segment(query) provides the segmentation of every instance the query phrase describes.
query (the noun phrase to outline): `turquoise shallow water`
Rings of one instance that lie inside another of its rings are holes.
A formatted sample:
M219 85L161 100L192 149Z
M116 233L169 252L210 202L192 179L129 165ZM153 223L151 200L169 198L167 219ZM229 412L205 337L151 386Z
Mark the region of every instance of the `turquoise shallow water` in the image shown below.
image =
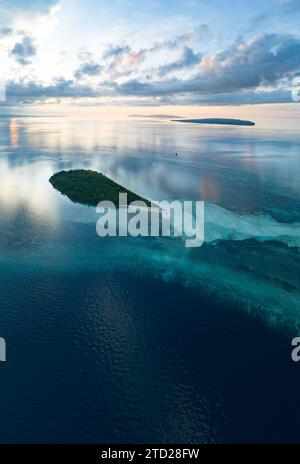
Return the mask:
M277 131L259 126L252 128L237 127L183 126L158 122L83 120L43 115L20 116L16 108L1 118L0 192L0 335L7 339L8 361L1 369L1 413L6 419L0 430L0 442L119 442L138 441L155 442L292 441L297 439L299 404L296 393L300 378L300 367L290 361L290 341L300 331L300 232L300 131ZM128 188L154 200L173 199L206 200L206 242L202 248L187 249L180 238L98 238L95 226L97 217L94 209L74 204L53 189L47 180L55 171L73 168L86 168L100 170Z

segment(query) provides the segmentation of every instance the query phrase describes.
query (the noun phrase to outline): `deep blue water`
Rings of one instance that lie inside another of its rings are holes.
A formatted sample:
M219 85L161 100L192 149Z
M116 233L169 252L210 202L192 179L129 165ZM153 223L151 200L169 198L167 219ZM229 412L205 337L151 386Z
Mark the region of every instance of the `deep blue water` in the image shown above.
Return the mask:
M259 127L252 128L191 126L153 122L111 122L80 120L67 117L22 117L15 108L14 115L1 118L0 187L0 334L7 342L7 363L0 363L0 442L38 443L187 442L300 442L300 365L291 361L291 339L300 333L300 245L299 241L300 207L300 132ZM47 180L55 171L77 167L97 169L111 176L123 185L153 199L198 199L207 201L206 243L200 249L186 249L180 239L130 238L99 238L95 231L95 210L71 202L53 189Z

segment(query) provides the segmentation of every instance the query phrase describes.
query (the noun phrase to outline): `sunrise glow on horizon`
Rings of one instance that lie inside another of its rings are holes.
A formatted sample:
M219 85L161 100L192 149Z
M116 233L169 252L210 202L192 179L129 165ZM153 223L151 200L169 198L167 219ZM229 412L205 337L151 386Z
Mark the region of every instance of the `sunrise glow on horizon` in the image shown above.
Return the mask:
M220 0L209 2L191 0L143 2L132 0L120 0L108 3L101 0L43 0L18 0L14 2L3 0L2 5L2 16L0 33L2 77L6 81L7 95L7 104L24 103L76 103L112 106L117 105L132 107L163 106L169 108L175 105L189 108L187 114L191 117L194 105L230 105L270 103L293 103L292 92L299 85L300 55L299 18L299 0L266 0L258 2L232 0L229 13L228 1Z

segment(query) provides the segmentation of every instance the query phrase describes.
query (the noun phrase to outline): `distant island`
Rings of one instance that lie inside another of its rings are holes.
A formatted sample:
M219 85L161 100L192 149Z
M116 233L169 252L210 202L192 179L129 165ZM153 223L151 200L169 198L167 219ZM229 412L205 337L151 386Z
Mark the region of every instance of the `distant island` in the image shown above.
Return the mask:
M163 119L178 119L185 118L182 116L173 115L165 114L153 114L149 115L135 114L131 114L133 115L129 115L129 117L150 118Z
M203 119L172 119L173 122L193 123L202 124L216 124L229 125L250 126L254 126L255 124L254 122L246 120L235 119L221 118L207 118Z
M128 203L138 200L146 202L147 206L152 203L141 197L115 182L103 174L95 171L83 169L79 170L61 171L55 174L48 180L54 188L74 202L90 206L97 206L100 201L111 201L118 205L119 203L119 193L127 193L127 199Z

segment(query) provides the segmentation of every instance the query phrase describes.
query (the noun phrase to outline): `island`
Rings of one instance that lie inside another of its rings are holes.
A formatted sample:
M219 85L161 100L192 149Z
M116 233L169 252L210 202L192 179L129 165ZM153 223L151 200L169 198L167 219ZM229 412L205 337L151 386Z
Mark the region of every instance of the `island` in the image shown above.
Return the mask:
M119 202L119 193L127 193L127 199L128 203L139 200L140 201L144 201L147 205L151 205L150 201L143 198L115 182L103 174L95 171L80 169L79 170L61 171L53 175L49 180L53 187L61 193L67 196L71 201L85 205L92 206L97 206L100 201L111 201L117 205Z
M222 118L206 118L204 119L172 119L173 122L193 123L200 124L215 124L228 125L249 126L254 126L255 124L254 122L246 120Z

